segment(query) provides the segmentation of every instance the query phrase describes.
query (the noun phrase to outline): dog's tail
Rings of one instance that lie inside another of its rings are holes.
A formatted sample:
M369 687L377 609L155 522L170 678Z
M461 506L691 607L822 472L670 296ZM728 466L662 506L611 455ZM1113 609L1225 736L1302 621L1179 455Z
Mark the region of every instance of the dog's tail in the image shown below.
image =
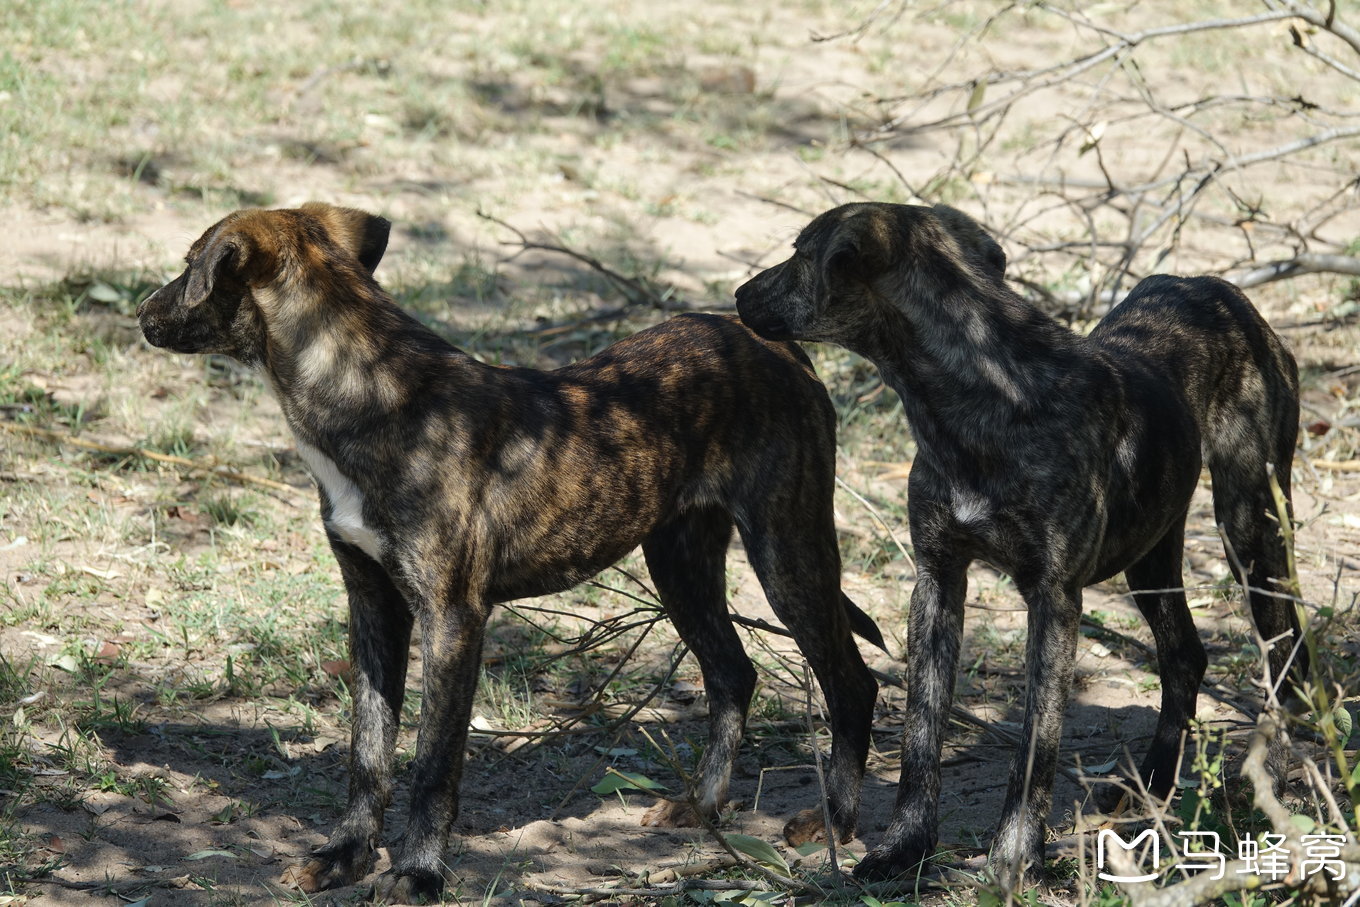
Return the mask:
M842 592L841 599L850 621L852 632L887 653L886 645L880 630L872 618L860 608Z

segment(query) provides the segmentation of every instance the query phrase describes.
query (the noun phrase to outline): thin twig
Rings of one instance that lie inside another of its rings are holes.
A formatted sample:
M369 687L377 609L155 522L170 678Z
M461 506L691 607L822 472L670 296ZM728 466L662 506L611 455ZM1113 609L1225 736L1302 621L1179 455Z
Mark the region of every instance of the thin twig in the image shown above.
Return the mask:
M602 263L599 259L561 243L553 242L542 242L531 240L523 231L507 222L479 209L478 216L515 234L516 242L506 244L519 246L515 256L531 250L548 252L565 256L584 264L608 280L633 305L644 305L666 312L681 312L692 310L689 305L672 297L670 288L663 292L658 292L639 279L621 274ZM601 317L614 318L619 313L611 312Z
M0 421L0 427L12 433L27 435L53 441L57 443L116 456L138 458L183 467L195 472L208 474L237 484L254 485L293 495L303 494L303 489L266 478L248 474L216 462L215 457L196 460L133 446L117 445L76 436L70 433L56 431L18 423Z

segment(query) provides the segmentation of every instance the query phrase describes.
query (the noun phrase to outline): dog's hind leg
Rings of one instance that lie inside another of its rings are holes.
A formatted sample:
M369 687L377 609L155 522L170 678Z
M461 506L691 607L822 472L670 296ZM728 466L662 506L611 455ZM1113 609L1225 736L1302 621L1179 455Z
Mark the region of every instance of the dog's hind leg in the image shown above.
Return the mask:
M377 562L355 548L332 537L332 543L348 593L353 713L352 719L348 806L344 817L327 842L307 863L285 875L285 880L309 892L352 884L369 872L383 823L383 813L390 798L393 751L404 694L413 617L406 601Z
M790 631L812 670L825 697L833 745L826 777L826 792L831 822L838 841L847 842L856 835L860 792L868 752L877 685L861 657L851 633L851 618L841 601L839 556L830 504L803 512L817 515L792 526L751 525L739 517L739 525L750 562L774 612ZM795 844L824 838L827 833L821 807L800 812L785 825L785 838ZM765 512L798 513L792 506Z
M1172 793L1183 746L1183 736L1194 716L1199 688L1207 666L1205 650L1195 628L1182 586L1182 561L1184 553L1184 520L1183 516L1142 558L1125 570L1125 576L1137 606L1153 632L1162 691L1161 708L1152 742L1140 769L1143 784L1152 795L1164 799ZM1116 785L1107 785L1098 792L1097 805L1108 811L1117 805L1122 792Z
M683 641L690 647L700 664L709 703L709 738L697 771L693 793L699 811L712 819L726 802L731 771L743 733L746 714L756 683L756 673L727 615L725 558L733 527L731 516L722 508L708 507L689 511L653 532L642 545L647 565L663 605ZM641 823L648 826L683 827L701 824L689 800L663 800L646 812Z
M1300 643L1300 627L1294 602L1280 595L1276 580L1288 577L1288 560L1266 469L1272 468L1287 502L1290 494L1290 473L1297 420L1297 406L1272 420L1275 436L1269 444L1259 426L1242 426L1238 431L1222 431L1207 448L1207 459L1211 474L1216 518L1231 548L1230 565L1239 582L1246 586L1256 629L1270 647L1267 661L1276 694L1287 707L1295 709L1302 707L1293 686L1308 675L1308 653ZM1281 737L1271 743L1267 764L1278 786L1283 785L1288 758L1286 741Z

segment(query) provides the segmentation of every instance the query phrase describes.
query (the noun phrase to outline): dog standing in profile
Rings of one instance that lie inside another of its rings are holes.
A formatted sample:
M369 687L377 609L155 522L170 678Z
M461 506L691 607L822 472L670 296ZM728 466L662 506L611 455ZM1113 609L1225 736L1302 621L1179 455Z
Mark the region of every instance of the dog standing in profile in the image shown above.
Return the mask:
M1015 756L989 867L1007 885L1041 869L1044 834L1079 631L1082 588L1123 572L1155 640L1163 699L1153 741L1139 772L1149 792L1164 798L1172 792L1183 742L1207 662L1181 587L1184 525L1203 459L1211 472L1215 511L1233 550L1233 568L1249 589L1254 622L1270 646L1271 676L1287 697L1290 661L1296 679L1306 673L1294 605L1272 592L1272 580L1285 575L1286 559L1268 478L1272 470L1287 498L1298 423L1297 367L1285 347L1240 290L1216 278L1148 277L1085 338L1063 327L1005 286L1003 250L977 223L953 208L854 203L825 212L800 232L792 258L757 275L735 293L741 318L765 338L834 341L870 359L900 396L919 450L909 477L908 514L918 569L909 622L909 679L901 775L894 816L885 837L855 869L860 878L895 877L933 855L937 840L941 745L960 649L968 564L982 558L1011 576L1029 608L1022 745ZM1282 780L1288 744L1281 738L1272 745L1271 767Z
M389 222L359 211L312 203L296 210L244 210L226 217L191 246L184 273L140 304L137 317L148 342L179 353L223 353L262 370L319 486L322 518L347 589L354 706L347 812L327 843L289 878L307 892L355 883L368 872L381 834L414 621L420 621L424 689L406 833L375 893L387 901L437 898L443 885L443 856L454 817L485 627L492 604L567 590L641 546L662 605L699 661L710 703L709 741L696 775L695 802L711 816L723 805L756 675L726 612L725 557L734 524L773 609L793 634L826 695L833 739L827 789L834 834L844 840L854 833L877 687L851 638L852 630L882 647L876 626L843 595L832 507L835 420L831 402L805 355L793 344L762 341L732 317L684 315L619 342L585 361L552 372L488 366L451 346L398 308L372 277L388 242ZM644 817L644 825L698 824L689 803L662 801ZM818 808L798 814L786 832L802 840L825 833Z

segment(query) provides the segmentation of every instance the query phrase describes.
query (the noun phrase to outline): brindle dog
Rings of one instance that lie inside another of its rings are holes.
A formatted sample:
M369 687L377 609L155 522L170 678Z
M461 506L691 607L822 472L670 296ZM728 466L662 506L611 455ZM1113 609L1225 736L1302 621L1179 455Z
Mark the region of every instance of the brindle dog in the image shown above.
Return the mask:
M443 856L456 809L470 714L488 612L495 603L566 590L641 547L664 608L699 660L710 702L709 742L697 772L697 803L710 816L722 805L757 675L726 613L724 561L734 524L772 607L794 635L826 695L833 737L827 792L835 834L848 840L855 828L876 687L850 635L853 631L882 646L876 626L840 592L840 563L833 520L835 412L807 357L793 344L761 341L732 317L686 314L620 342L587 360L552 372L489 366L454 348L397 307L372 276L389 238L387 220L358 211L312 203L297 210L243 210L226 217L191 246L184 273L143 302L137 315L148 342L181 353L221 353L261 369L319 486L322 518L348 592L354 703L348 809L327 843L290 877L309 892L355 882L368 873L381 832L414 621L420 621L424 688L406 834L375 894L389 900L437 897L443 885ZM688 803L662 802L645 816L645 825L697 823ZM789 823L795 839L824 833L818 809Z
M1182 590L1183 525L1204 459L1212 475L1215 511L1249 586L1254 623L1272 645L1268 664L1277 683L1285 679L1299 630L1293 605L1271 590L1287 566L1268 479L1272 469L1287 497L1298 422L1297 368L1288 351L1240 290L1216 278L1149 277L1085 338L1066 329L1005 286L1002 248L974 221L952 208L855 203L825 212L801 231L792 258L757 275L735 293L741 318L765 338L835 341L869 358L900 396L919 450L909 478L909 520L919 571L910 609L908 699L901 776L893 820L884 839L855 870L863 878L894 877L932 855L937 839L941 744L959 653L968 563L982 558L1012 576L1030 611L1023 731L989 865L1008 885L1039 869L1064 712L1073 672L1083 587L1123 572L1155 636L1163 702L1152 745L1139 771L1149 791L1162 798L1171 794L1186 729L1207 662ZM1286 743L1278 740L1271 755L1277 778L1282 777ZM1301 652L1291 662L1301 677Z

